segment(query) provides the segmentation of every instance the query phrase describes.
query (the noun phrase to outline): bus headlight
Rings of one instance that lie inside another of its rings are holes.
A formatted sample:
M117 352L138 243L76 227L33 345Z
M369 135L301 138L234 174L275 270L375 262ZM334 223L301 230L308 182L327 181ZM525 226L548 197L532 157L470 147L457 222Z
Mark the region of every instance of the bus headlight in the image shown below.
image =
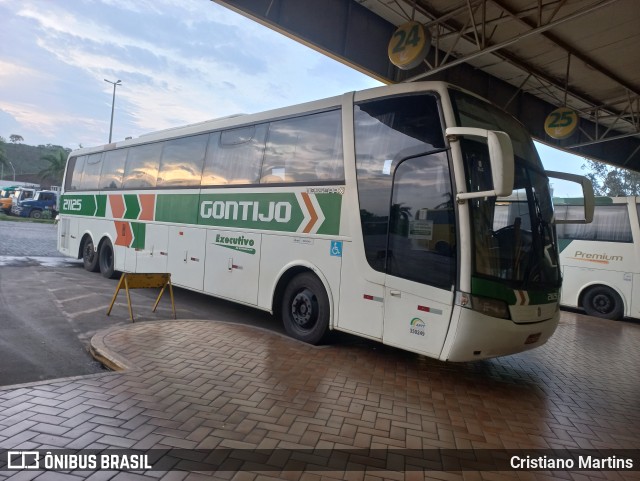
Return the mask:
M510 315L508 306L506 302L500 300L478 296L474 296L466 293L458 292L456 296L456 304L468 309L481 313L488 316L506 319L510 319Z

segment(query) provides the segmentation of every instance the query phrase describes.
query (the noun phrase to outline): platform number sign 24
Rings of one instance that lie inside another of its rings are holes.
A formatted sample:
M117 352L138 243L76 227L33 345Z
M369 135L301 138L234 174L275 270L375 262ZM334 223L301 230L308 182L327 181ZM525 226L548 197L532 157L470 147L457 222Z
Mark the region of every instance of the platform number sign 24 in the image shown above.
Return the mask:
M390 61L400 69L407 70L416 67L425 59L430 47L431 41L429 31L420 23L413 21L404 24L397 28L392 36L388 46L388 54Z

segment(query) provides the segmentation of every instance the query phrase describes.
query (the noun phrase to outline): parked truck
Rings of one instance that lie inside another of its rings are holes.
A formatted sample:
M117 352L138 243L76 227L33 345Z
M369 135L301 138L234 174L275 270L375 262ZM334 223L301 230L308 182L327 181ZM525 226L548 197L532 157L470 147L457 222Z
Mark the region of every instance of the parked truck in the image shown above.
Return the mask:
M13 210L15 206L19 203L29 199L33 198L36 192L36 188L17 187L11 195L10 197L11 201L11 205L9 207L9 214L14 214Z
M10 214L11 211L13 194L18 187L16 186L7 186L2 188L0 192L0 211L6 214Z
M14 215L24 217L30 217L35 219L46 218L55 218L58 212L58 194L54 191L37 191L33 197L17 201L12 205L11 212Z

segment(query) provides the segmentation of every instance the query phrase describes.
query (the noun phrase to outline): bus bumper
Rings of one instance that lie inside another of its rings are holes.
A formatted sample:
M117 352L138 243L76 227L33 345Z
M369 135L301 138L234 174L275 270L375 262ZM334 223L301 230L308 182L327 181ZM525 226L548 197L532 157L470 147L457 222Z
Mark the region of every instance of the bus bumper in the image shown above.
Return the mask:
M557 310L550 319L532 323L518 324L508 319L493 318L465 308L454 309L451 328L444 346L440 359L455 362L471 361L519 353L543 345L554 333L559 321L560 314ZM458 314L456 323L455 315Z

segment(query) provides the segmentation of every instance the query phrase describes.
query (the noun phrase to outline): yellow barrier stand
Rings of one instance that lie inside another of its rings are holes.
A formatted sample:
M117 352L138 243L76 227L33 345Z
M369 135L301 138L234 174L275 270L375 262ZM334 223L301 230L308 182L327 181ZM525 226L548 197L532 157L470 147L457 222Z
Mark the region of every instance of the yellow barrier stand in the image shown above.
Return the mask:
M176 313L171 281L171 275L168 273L149 273L143 274L123 273L120 279L106 315L109 316L119 292L124 285L126 292L130 317L133 323L134 321L129 289L146 288L162 288L153 307L152 312L156 312L155 311L167 285L169 289L174 319L176 319Z

